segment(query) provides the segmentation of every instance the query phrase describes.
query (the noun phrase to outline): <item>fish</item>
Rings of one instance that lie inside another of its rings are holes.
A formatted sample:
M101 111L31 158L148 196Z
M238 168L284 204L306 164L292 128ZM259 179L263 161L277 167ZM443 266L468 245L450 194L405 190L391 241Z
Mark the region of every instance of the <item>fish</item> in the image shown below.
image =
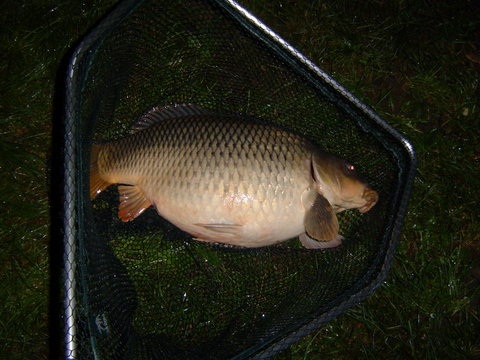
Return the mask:
M194 104L182 103L154 107L139 118L126 136L115 140L93 143L90 156L90 194L91 200L112 184L118 184L119 199L118 216L123 222L133 221L151 206L155 207L159 215L192 236L194 240L250 248L268 246L297 237L306 249L322 249L341 245L343 238L339 233L337 213L350 209L356 209L361 213L366 213L377 203L379 196L358 174L354 165L339 157L324 151L302 136L265 122L255 117L206 109Z

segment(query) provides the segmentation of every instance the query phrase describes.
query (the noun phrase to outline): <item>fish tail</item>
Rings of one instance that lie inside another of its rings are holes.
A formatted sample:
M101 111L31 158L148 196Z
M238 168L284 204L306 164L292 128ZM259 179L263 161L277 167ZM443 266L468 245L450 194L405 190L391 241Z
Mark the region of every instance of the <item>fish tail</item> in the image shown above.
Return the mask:
M101 145L97 144L93 144L92 147L90 157L90 198L93 199L102 191L110 185L110 183L106 181L101 177L100 172L98 166L98 158L101 147Z

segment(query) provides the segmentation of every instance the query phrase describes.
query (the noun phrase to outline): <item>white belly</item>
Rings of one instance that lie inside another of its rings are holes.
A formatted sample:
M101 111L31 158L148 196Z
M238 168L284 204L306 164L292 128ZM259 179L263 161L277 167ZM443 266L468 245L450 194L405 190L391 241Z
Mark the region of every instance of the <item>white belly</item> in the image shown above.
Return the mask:
M223 191L190 193L182 192L173 193L166 191L151 197L159 214L181 229L191 234L196 240L212 242L217 242L246 247L257 247L271 245L294 237L304 232L304 220L305 210L302 204L302 194L308 184L304 184L292 189L275 189L271 188L266 191L255 189L233 192Z

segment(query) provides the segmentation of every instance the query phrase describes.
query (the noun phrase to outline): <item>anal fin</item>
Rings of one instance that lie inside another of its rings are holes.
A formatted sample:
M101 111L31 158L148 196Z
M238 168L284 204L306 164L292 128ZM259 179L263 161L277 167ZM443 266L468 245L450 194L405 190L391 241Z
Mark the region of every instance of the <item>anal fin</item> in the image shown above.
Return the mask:
M304 221L305 229L306 233L301 235L299 238L303 246L307 248L325 248L337 246L341 244L342 237L339 234L339 226L337 217L333 208L326 198L319 194L317 194L310 209L307 210Z
M119 185L118 189L120 201L118 215L120 219L124 222L130 221L134 219L138 216L145 210L152 205L152 202L148 200L145 196L143 192L138 186L130 185Z

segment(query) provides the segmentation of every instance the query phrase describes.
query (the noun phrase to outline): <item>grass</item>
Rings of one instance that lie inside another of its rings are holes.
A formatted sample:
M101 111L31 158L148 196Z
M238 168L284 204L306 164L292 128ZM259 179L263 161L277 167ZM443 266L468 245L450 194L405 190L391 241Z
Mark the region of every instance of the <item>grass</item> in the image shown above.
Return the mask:
M480 358L480 260L480 220L475 208L479 201L480 123L480 34L479 5L472 1L440 2L392 0L388 2L371 0L360 2L334 1L272 1L244 0L244 4L301 51L336 78L411 140L418 152L419 168L414 190L394 264L385 282L370 298L277 356L278 359L346 358L469 359ZM49 242L49 167L54 89L58 66L67 50L103 13L114 1L65 2L61 4L48 0L40 0L27 4L10 1L4 3L1 16L0 139L0 184L2 188L0 227L0 283L0 357L12 359L49 359L48 348L49 246L59 246Z
M251 11L264 14L263 18L272 19L273 27L314 61L332 74L394 126L406 134L418 151L419 168L412 200L394 265L384 285L365 302L300 342L278 358L284 359L317 358L411 358L415 359L458 358L471 359L480 357L479 280L479 218L474 209L480 198L475 190L479 185L479 76L480 66L478 62L480 23L472 14L478 11L478 6L467 2L437 3L432 8L426 1L414 2L397 1L383 2L370 1L354 4L343 2L312 2L308 5L291 2L277 4L248 1Z
M26 5L10 0L3 4L0 37L1 54L0 71L0 161L2 194L0 204L1 213L0 222L0 281L2 285L0 291L0 357L14 359L28 358L48 359L49 257L49 171L48 160L51 156L51 140L54 88L57 70L62 57L68 48L107 7L109 2L92 2L78 5L74 2L59 4L53 1L40 1Z

